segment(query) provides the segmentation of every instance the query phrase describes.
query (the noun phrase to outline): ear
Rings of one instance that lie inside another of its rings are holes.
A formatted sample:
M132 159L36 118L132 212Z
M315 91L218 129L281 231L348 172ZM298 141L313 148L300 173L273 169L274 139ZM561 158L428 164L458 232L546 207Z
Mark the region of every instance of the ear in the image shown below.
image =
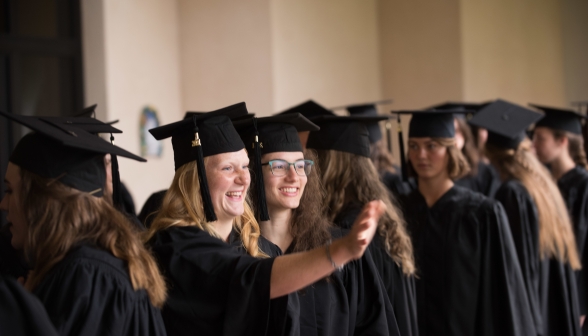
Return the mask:
M563 136L559 138L555 138L555 142L557 143L559 147L562 147L567 148L568 146L569 140L567 136Z

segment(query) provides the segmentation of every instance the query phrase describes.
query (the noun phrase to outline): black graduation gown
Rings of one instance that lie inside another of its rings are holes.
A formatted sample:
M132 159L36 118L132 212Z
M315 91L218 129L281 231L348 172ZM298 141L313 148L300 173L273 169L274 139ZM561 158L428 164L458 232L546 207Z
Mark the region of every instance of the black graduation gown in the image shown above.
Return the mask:
M409 178L405 181L403 180L401 175L394 174L387 172L381 176L381 181L394 196L397 197L401 195L406 195L413 191L413 190L417 188L416 182L414 178Z
M472 176L467 176L455 181L455 184L483 194L488 197L494 197L494 195L501 184L500 178L497 172L492 165L480 161L478 164L478 170L476 175Z
M28 273L28 266L21 252L17 251L11 244L12 234L9 229L9 225L6 225L0 229L0 275L8 276L13 278L26 277Z
M36 297L25 290L22 285L18 283L13 279L0 276L0 334L14 336L56 336L58 335L47 314L43 306Z
M416 292L414 280L413 276L407 276L402 272L402 268L388 255L385 248L383 239L377 234L368 248L370 252L389 299L393 307L394 312L400 335L407 336L419 336L418 332L416 302ZM345 206L343 211L338 214L334 221L336 225L345 228L350 228L361 211L362 205L354 203Z
M497 335L536 335L535 329L515 248L504 211L500 204L480 194L455 185L448 191L429 209L421 193L417 190L401 200L414 247L417 271L416 287L419 334L423 336L444 335L464 336Z
M586 247L586 242L588 230L588 173L583 167L577 166L562 176L557 182L559 189L566 204L573 224L577 247L583 267L583 269L577 272L577 284L579 295L580 315L587 315L588 311L588 276L586 269L588 266L588 250ZM588 324L585 323L584 332L588 335Z
M579 320L580 316L576 281L574 273L568 263L564 264L553 258L541 260L540 256L538 211L534 202L525 187L518 180L510 180L503 183L494 197L503 204L507 214L525 281L527 293L535 315L535 322L540 335L580 335Z
M111 335L133 335L137 336L150 335L166 335L160 310L151 305L148 294L145 290L134 291L125 262L115 257L109 252L87 245L81 245L72 249L44 278L33 292L41 301L45 307L56 329L60 335L94 335L98 336Z
M209 335L213 336L246 335L279 335L281 331L271 330L270 316L281 316L270 309L277 309L285 315L288 302L288 296L270 300L270 288L271 272L274 259L257 259L237 251L230 245L191 225L190 227L171 227L156 234L149 243L168 282L168 299L162 313L168 335Z
M143 206L140 212L137 216L139 220L146 228L150 228L152 221L156 217L157 213L161 207L164 196L167 191L167 189L152 193Z

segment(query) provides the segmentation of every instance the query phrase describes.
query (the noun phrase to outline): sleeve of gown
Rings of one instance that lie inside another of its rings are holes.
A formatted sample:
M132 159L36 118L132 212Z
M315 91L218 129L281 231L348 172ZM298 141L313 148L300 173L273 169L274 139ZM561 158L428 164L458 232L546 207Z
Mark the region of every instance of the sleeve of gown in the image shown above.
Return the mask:
M20 336L58 336L43 306L36 297L26 291L22 286L12 279L0 277L0 330L3 335Z
M504 335L508 336L523 335L537 335L535 324L527 296L513 240L508 225L508 221L499 202L489 206L477 215L481 229L480 235L482 250L482 255L480 276L477 330L476 335Z
M529 302L536 328L540 334L543 330L543 326L540 301L540 280L542 276L541 269L541 263L539 249L539 237L538 216L534 205L527 192L514 185L507 185L500 188L496 194L496 200L500 202L504 208L516 250L525 285Z

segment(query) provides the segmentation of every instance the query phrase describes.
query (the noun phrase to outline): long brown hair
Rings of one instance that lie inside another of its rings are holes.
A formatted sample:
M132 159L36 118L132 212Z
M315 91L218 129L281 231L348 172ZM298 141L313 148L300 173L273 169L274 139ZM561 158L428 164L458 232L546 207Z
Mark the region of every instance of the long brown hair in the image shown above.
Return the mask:
M447 168L448 176L451 180L456 180L463 177L467 175L470 170L470 167L468 162L460 150L456 147L454 138L431 138L432 141L436 142L440 145L447 148L448 162ZM412 164L408 159L407 165L409 176L418 176Z
M28 224L28 235L25 245L25 252L33 267L26 284L28 290L33 290L56 264L60 262L75 245L84 242L106 250L127 263L131 282L135 290L146 289L151 302L154 306L161 308L166 300L166 288L164 280L153 257L140 240L139 233L124 215L117 211L107 199L97 197L66 186L58 181L41 177L25 170L21 169L22 187L22 205Z
M161 207L151 226L144 236L145 243L152 238L156 232L175 226L195 226L204 231L217 238L222 239L215 229L213 222L207 222L205 217L201 195L196 162L192 161L182 166L176 171L172 184L164 196ZM239 233L244 246L249 255L256 257L268 257L265 253L258 248L258 241L260 234L260 228L250 207L247 200L244 205L245 211L243 215L236 217L233 223L233 228ZM209 156L204 159L205 164L208 162Z
M401 266L404 273L408 275L414 274L415 268L412 243L406 230L406 225L401 212L396 204L393 196L380 181L378 173L369 158L349 153L332 150L317 150L323 185L326 191L326 196L323 206L323 211L331 221L341 212L346 204L353 201L364 204L377 199L382 200L386 206L386 211L378 223L378 233L383 239L387 252L397 264Z
M376 169L381 176L386 172L397 174L396 169L394 165L394 159L390 153L386 148L383 141L381 139L375 143L370 145L370 157Z
M290 222L290 233L293 238L293 252L307 251L322 246L331 239L330 227L332 227L331 223L323 213L322 203L325 197L325 191L321 184L318 165L313 165L311 172L307 177L307 182L298 207L292 210L292 216ZM305 159L316 161L316 155L313 149L306 149L304 152ZM255 193L251 193L252 207L257 207L258 202ZM251 189L255 190L256 179L252 179Z
M479 151L475 143L471 128L467 123L465 119L455 118L461 133L464 139L464 146L461 150L469 165L470 169L466 175L470 176L474 176L477 174L478 166L480 159Z
M541 164L531 151L531 142L526 138L516 149L503 149L487 144L486 149L487 156L497 167L501 175L506 178L513 178L521 182L528 192L535 203L539 217L539 227L540 253L542 257L554 257L563 262L568 262L574 270L581 269L581 265L577 250L572 226L565 203L556 185L547 169Z
M568 139L568 152L570 156L574 161L576 165L588 169L588 162L584 148L584 138L580 135L560 130L552 130L555 139L561 139L565 137Z

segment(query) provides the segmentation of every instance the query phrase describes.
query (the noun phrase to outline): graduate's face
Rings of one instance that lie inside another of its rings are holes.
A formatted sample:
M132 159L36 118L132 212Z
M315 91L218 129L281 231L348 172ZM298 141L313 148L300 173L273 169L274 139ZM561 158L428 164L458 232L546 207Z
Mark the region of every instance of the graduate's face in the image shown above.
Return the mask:
M413 167L419 178L430 178L437 177L443 174L447 174L448 157L447 148L429 138L409 138L408 147L409 145L408 157Z
M208 157L205 164L207 179L209 185L210 193L215 213L219 221L226 221L231 220L244 213L244 203L251 180L248 166L250 161L244 148L237 152L217 154Z
M455 137L456 147L460 150L462 150L465 144L465 139L463 135L462 131L457 120L458 119L454 119Z
M4 195L0 204L0 209L7 212L7 220L9 224L12 235L11 245L18 250L23 250L28 232L28 226L20 201L23 197L20 195L21 189L21 181L20 168L17 166L9 162L6 174L4 181L6 186L6 190Z
M544 127L536 127L533 133L533 144L538 158L542 163L547 164L551 163L562 154L564 150L567 150L567 142L565 138L557 139L554 135L553 131L548 128Z
M307 182L307 175L300 176L295 170L293 166L289 166L287 173L283 176L277 176L271 172L270 165L264 165L262 168L265 187L266 200L269 211L288 209L294 209L298 207ZM302 152L276 152L263 155L261 159L261 163L266 163L272 160L283 160L290 163L305 159Z

